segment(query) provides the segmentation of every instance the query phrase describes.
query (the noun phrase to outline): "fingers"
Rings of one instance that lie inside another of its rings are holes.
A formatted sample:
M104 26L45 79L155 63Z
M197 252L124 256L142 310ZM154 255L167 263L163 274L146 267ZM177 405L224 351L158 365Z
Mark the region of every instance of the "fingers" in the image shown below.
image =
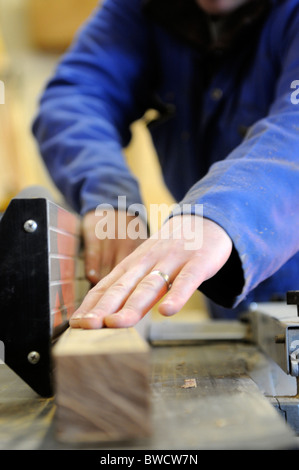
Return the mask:
M104 326L113 327L129 327L134 325L164 296L168 289L167 285L163 278L151 273L145 273L140 271L135 273L131 271L112 284L106 291L100 292L99 288L91 290L80 308L77 312L71 319L70 324L72 327L89 328L100 328ZM105 289L102 285L101 289Z
M182 308L201 283L213 276L225 263L231 254L232 242L223 229L211 221L205 219L203 243L196 249L186 249L185 241L190 239L189 235L184 238L172 237L167 239L151 238L145 242L112 270L110 274L95 286L86 297L81 306L71 320L71 326L84 328L119 327L129 327L134 325L160 300L164 297L159 307L160 313L164 315L172 315ZM163 275L168 275L173 287L169 290ZM163 274L152 273L157 271Z
M120 265L113 270L103 279L97 283L94 287L90 289L79 307L75 312L70 319L70 326L77 328L81 327L81 321L83 317L90 318L90 323L95 326L90 326L97 328L102 327L102 319L100 314L99 318L95 318L93 314L93 310L99 301L103 296L116 281L121 277L124 272Z
M155 269L148 273L139 283L123 305L120 311L109 315L104 318L105 325L109 327L128 327L133 326L144 317L147 312L168 292L168 285L163 278L163 277L156 274L157 271L162 272L158 269Z
M88 213L84 216L82 226L84 242L85 270L87 278L93 286L110 273L113 268L117 265L127 256L131 253L143 242L144 238L130 239L129 237L119 239L111 234L108 236L103 227L107 225L109 227L115 227L114 233L118 233L117 218L117 212L113 211L107 211L107 215L101 217L92 212ZM130 223L136 217L130 216L126 216L126 223Z
M145 273L139 269L133 269L129 272L120 271L119 266L108 276L88 293L80 307L71 318L70 323L72 327L91 328L98 328L102 327L104 318L112 313L119 311L136 285Z
M116 264L117 240L112 239L99 239L97 235L96 224L99 223L99 218L92 213L87 213L83 220L83 234L85 249L84 248L85 264L85 270L87 279L94 285L110 273ZM110 216L114 217L114 213Z
M197 262L190 262L181 270L175 278L172 284L171 289L168 294L165 298L160 304L158 309L161 314L165 316L170 316L175 314L179 312L204 280L206 279L206 273L201 269Z
M144 256L140 256L138 265L134 263L136 255L134 254L112 271L112 273L89 292L82 304L80 308L72 318L70 323L72 327L91 328L99 328L103 326L116 327L128 327L137 323L165 294L168 290L168 284L162 276L156 272L166 273L163 265L155 265L156 259L148 253ZM178 260L173 258L165 260L172 277L177 273L178 268L175 264ZM132 267L128 270L128 263L133 263ZM121 273L120 268L124 271Z
M85 242L86 247L84 251L84 255L85 273L86 277L91 283L93 285L100 281L101 277L100 276L100 272L99 268L101 265L101 248L98 242L93 244L93 240L85 241Z

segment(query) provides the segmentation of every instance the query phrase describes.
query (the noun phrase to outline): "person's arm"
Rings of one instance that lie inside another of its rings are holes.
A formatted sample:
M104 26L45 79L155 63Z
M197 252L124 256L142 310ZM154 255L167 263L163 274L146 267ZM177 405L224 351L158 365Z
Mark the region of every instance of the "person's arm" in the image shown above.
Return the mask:
M123 157L122 149L130 140L130 124L144 113L147 106L151 76L150 57L150 48L147 23L141 12L141 0L131 0L127 2L119 0L106 0L80 32L72 47L62 59L41 98L38 114L33 125L33 132L39 146L41 154L54 181L72 207L82 214L95 209L98 204L107 203L117 208L118 196L126 196L128 205L141 202L138 184L129 170Z
M126 211L129 206L141 202L138 183L129 170L123 155L123 148L130 140L130 124L143 114L148 104L152 66L150 67L150 46L148 38L148 26L141 12L141 1L106 0L83 27L70 50L63 56L53 76L42 96L38 114L33 125L33 132L39 145L40 151L51 176L69 204L83 216L83 233L85 244L85 264L87 277L94 284L108 272L124 257L140 244L140 240L120 240L114 239L100 240L95 236L96 226L100 219L95 214L96 207L101 204L106 204L110 207ZM119 208L118 196L125 197L125 204ZM117 224L117 213L112 210L110 217L116 217Z
M162 236L148 240L123 261L89 293L71 321L73 327L93 328L104 326L121 327L134 325L167 291L167 286L161 275L154 273L157 271L169 276L172 286L159 305L160 312L165 315L176 314L198 287L217 303L226 307L236 306L254 287L276 271L299 250L299 144L299 109L291 101L291 83L299 74L299 13L290 21L279 51L272 51L279 57L281 72L276 88L276 94L268 115L254 125L241 145L224 160L215 164L204 178L192 187L180 205L190 204L192 215L176 215L161 228L172 235L167 238ZM193 250L185 250L185 242L193 235L202 236L202 245ZM203 230L193 230L199 220ZM179 230L181 237L175 237ZM198 206L199 214L195 215Z
M190 190L181 204L202 204L204 216L216 222L223 228L233 241L233 253L228 262L218 274L201 286L201 291L220 305L230 308L238 305L253 288L272 275L294 255L299 249L299 105L294 104L291 99L294 89L290 86L299 74L299 10L297 2L293 2L293 11L289 13L289 20L282 22L278 11L276 21L268 38L268 55L265 60L274 60L280 72L276 79L275 95L267 116L253 125L243 142L224 160L213 165L207 175ZM281 8L286 10L290 6L281 4Z

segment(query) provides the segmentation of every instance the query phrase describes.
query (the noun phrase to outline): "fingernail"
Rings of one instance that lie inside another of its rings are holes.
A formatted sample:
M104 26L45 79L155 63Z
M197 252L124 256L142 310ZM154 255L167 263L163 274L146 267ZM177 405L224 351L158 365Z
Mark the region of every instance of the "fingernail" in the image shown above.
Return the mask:
M71 320L79 320L81 317L81 315L79 314L73 314L70 319Z
M96 318L99 316L93 313L88 313L84 315L83 318Z

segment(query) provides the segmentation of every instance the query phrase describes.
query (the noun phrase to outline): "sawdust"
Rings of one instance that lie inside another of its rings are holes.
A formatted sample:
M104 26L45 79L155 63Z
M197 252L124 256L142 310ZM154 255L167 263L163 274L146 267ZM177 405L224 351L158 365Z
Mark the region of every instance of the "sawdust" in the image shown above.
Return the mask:
M186 389L191 388L195 388L197 387L197 383L195 378L190 378L192 379L185 379L184 381L184 385L183 385L180 387Z

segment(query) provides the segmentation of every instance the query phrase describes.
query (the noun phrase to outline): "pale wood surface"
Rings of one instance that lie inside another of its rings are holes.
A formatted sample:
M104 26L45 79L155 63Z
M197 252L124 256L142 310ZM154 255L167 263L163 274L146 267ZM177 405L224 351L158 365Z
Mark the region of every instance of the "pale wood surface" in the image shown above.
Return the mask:
M53 350L53 355L55 363L56 423L56 430L57 438L65 442L91 442L112 441L137 437L148 436L151 430L150 417L149 356L149 349L148 345L134 328L126 329L108 329L92 330L68 329L62 336Z

